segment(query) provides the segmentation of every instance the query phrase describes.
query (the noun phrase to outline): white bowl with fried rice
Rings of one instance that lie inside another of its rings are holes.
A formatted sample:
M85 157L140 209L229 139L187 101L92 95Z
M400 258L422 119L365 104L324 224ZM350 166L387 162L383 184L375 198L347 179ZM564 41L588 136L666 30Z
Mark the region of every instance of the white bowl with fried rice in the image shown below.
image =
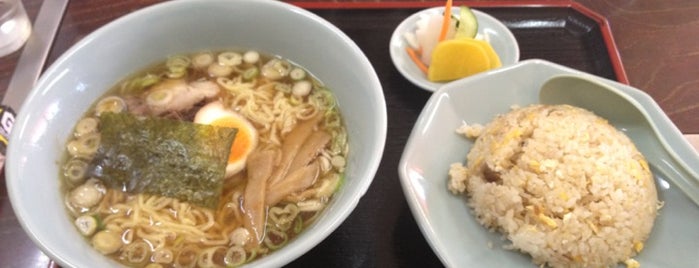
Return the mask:
M403 189L414 216L427 240L444 264L448 267L537 267L530 255L513 249L513 242L499 232L490 231L480 223L467 195L451 193L448 187L450 166L455 163L459 166L468 166L467 155L474 145L474 141L466 138L455 131L465 123L486 125L498 115L508 113L513 106L525 107L539 103L539 90L544 82L557 75L566 74L579 75L614 87L638 102L651 113L651 119L663 138L677 148L678 157L695 161L699 156L681 136L678 130L650 97L638 89L542 60L527 60L512 66L467 78L444 86L431 97L419 118L407 143L399 167L399 172ZM685 169L644 150L643 141L637 140L631 139L646 157L653 177L648 180L657 191L658 204L663 204L655 219L651 219L652 228L646 240L639 239L635 245L625 245L634 251L626 266L623 259L617 263L619 267L634 266L636 261L643 267L697 267L696 250L699 246L699 229L695 227L699 218L699 208L673 182L678 170ZM547 220L547 214L537 210L540 217L529 221L538 221L551 227L561 227ZM608 245L610 254L618 250L619 245ZM697 167L688 167L687 174L697 174ZM639 212L626 218L631 222ZM654 200L648 199L645 204L653 204ZM439 146L435 146L434 140L440 141ZM619 126L613 126L624 132ZM495 205L503 201L496 200ZM587 225L588 230L595 229Z

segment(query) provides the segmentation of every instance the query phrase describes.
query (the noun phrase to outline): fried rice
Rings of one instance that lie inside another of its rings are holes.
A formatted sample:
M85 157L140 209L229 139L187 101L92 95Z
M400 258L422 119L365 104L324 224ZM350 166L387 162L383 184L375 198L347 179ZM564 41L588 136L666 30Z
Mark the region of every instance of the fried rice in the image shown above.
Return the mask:
M619 263L625 263L627 267L638 267L638 262L633 259L642 249L651 231L659 206L655 184L647 162L628 137L601 118L586 110L568 105L530 105L498 116L486 126L468 125L461 127L457 132L477 140L468 154L465 166L460 163L452 164L449 173L448 189L455 194L464 194L478 221L489 229L501 232L509 241L506 248L530 254L535 264L544 267L614 267Z

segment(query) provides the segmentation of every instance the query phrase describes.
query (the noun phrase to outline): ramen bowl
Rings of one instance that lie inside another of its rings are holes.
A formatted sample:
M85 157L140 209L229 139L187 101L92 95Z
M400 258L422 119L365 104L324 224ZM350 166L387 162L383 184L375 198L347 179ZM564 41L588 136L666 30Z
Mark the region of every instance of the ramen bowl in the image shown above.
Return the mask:
M61 158L73 127L93 103L120 80L172 55L208 50L235 48L252 49L272 55L277 55L305 68L333 92L347 129L349 146L344 182L321 215L297 237L280 249L251 263L261 267L279 267L299 257L319 243L338 227L352 211L367 190L377 170L385 143L387 125L386 106L379 80L371 64L354 42L338 29L323 19L303 9L277 1L242 0L233 2L220 0L195 0L166 2L142 9L115 20L92 33L69 49L48 68L22 106L14 125L6 163L6 183L13 209L26 233L48 256L64 267L119 267L119 263L99 253L79 234L65 208L59 177Z

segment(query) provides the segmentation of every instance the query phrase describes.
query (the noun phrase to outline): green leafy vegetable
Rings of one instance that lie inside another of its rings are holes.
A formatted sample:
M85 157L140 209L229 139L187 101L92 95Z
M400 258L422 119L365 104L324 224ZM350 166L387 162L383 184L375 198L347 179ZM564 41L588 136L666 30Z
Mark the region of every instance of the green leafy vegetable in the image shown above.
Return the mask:
M227 160L237 129L196 124L189 122L157 118L140 119L126 113L103 113L100 118L101 143L92 164L93 175L103 181L108 186L131 193L146 193L171 197L205 207L214 208L217 204L221 193Z

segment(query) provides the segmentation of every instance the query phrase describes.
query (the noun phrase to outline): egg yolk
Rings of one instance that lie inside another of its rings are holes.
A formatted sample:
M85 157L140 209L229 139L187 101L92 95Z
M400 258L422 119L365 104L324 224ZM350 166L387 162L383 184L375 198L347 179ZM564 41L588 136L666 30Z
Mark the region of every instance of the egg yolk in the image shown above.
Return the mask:
M257 145L258 139L256 129L245 117L225 108L223 103L219 101L215 101L203 106L196 114L194 120L195 123L212 125L222 127L236 128L237 132L230 150L225 172L225 176L229 177L237 173L245 168L247 156L254 150Z
M244 159L254 146L253 141L253 133L251 133L251 126L246 122L244 122L237 118L231 117L222 117L215 120L209 124L222 127L236 128L238 129L232 146L230 152L229 156L228 163L234 163L243 159Z

